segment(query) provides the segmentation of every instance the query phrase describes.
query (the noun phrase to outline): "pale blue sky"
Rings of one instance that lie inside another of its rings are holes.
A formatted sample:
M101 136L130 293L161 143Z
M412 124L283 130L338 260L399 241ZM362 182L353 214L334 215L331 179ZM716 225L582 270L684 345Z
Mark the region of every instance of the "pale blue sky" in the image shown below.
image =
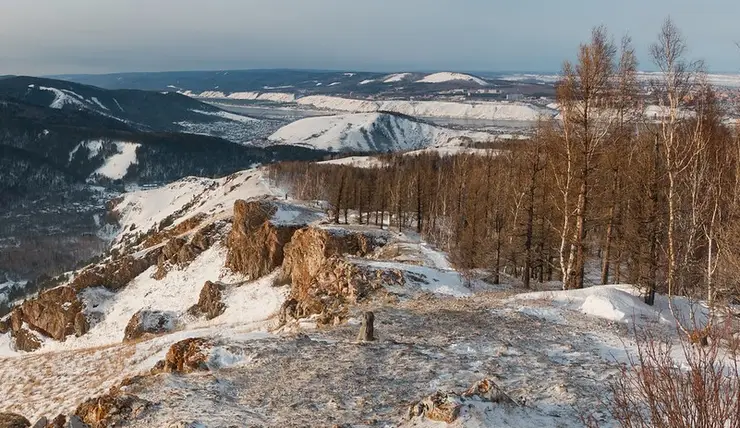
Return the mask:
M557 71L564 59L573 57L579 43L587 39L591 27L604 23L617 39L626 31L633 37L643 69L651 68L646 53L665 17L670 15L686 36L692 59L703 59L711 71L740 72L740 51L734 44L740 40L740 0L312 0L0 0L0 73L42 74L131 71L229 69L252 68L302 68L382 71L450 70L471 71Z

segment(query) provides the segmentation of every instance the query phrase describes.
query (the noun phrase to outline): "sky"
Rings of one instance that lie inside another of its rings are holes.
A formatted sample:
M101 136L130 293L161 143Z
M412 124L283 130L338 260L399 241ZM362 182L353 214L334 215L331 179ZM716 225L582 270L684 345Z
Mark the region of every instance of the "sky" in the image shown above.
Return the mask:
M652 69L647 52L665 18L669 15L681 30L689 47L690 59L704 60L709 70L719 72L740 72L740 49L734 44L740 40L740 0L228 0L0 0L0 74L50 75L68 73L101 73L138 71L251 69L256 68L288 68L366 71L516 71L551 72L559 70L563 60L574 58L578 45L588 39L592 27L604 24L618 41L625 33L632 36L642 70Z

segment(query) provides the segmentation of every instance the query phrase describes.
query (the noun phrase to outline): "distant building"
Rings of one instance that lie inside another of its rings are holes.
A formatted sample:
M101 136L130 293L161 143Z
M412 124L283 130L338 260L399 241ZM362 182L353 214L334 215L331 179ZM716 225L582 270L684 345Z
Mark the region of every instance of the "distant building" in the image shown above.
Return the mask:
M506 100L513 101L520 101L524 99L524 95L517 93L511 93L506 95Z

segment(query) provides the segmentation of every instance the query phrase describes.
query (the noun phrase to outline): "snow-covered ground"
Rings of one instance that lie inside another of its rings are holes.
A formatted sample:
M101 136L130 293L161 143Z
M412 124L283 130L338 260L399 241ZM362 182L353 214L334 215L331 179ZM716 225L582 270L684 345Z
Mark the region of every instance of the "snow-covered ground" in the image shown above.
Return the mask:
M182 422L202 424L173 426L295 426L321 426L325 425L431 427L443 425L420 419L404 419L410 404L439 390L461 392L480 379L493 379L518 404L502 405L480 402L464 409L453 427L580 427L581 411L594 412L604 427L616 427L601 405L609 393L609 381L635 350L633 331L637 328L656 329L678 345L673 314L665 296L657 296L655 307L645 305L638 290L628 285L593 286L582 290L521 290L515 283L494 285L484 281L484 271L464 276L450 264L447 255L412 232L382 231L389 243L366 258L348 257L350 262L384 271L401 272L404 283L388 284L380 296L350 310L346 324L316 329L308 319L291 328L277 329L276 315L290 290L288 286L274 287L276 273L252 282L224 267L226 252L220 243L203 252L185 268L174 268L161 280L152 279L153 266L116 293L91 287L80 294L92 324L88 334L61 342L46 340L41 350L30 354L13 352L8 334L0 335L0 410L22 413L30 419L70 412L84 399L101 394L126 377L148 372L174 342L191 337L205 337L214 344L208 355L208 372L183 375L158 374L134 380L128 391L157 405L130 423L132 427L170 426ZM271 187L262 170L255 168L218 180L190 177L160 188L128 193L118 205L123 228L118 243L128 229L148 230L174 214L174 224L199 213L207 215L206 222L227 219L236 199L269 197L279 205L274 222L318 224L324 215L301 201L285 200L283 190ZM136 342L122 343L123 331L131 316L142 308L172 314L174 332ZM196 302L205 280L223 283L226 312L210 321L193 318L185 311ZM376 341L365 344L355 342L361 312L374 311ZM693 311L700 325L706 318L706 309L685 299L673 299L673 311L685 322ZM380 233L375 227L367 225L320 225L325 228Z
M106 159L104 164L94 172L95 174L107 177L111 179L122 179L127 173L130 166L137 163L136 150L140 145L135 143L125 142L116 142L116 146L119 152Z
M358 114L305 118L281 128L268 139L277 144L299 145L327 151L370 151L379 152L412 150L431 146L450 145L460 142L463 138L468 138L472 141L483 142L493 141L495 136L482 132L460 131L443 128L409 118L385 113L362 113Z
M194 93L190 90L186 91L178 92L184 95L197 98L216 99L246 100L255 101L267 101L281 103L289 103L294 102L296 98L295 94L284 92L255 92L253 91L226 93L219 91L205 91L198 93Z
M394 83L403 81L411 77L411 73L395 73L397 74L392 74L385 77L383 81L383 83Z
M297 100L298 104L321 109L359 113L364 112L393 112L416 117L430 117L480 119L496 121L535 121L542 117L550 117L557 113L549 109L525 103L507 102L465 102L431 101L387 100L368 100L344 98L319 95L302 97Z
M421 79L416 82L421 83L440 83L460 81L466 81L475 83L482 86L487 86L489 83L482 79L468 74L448 72L440 72L438 73L430 74Z

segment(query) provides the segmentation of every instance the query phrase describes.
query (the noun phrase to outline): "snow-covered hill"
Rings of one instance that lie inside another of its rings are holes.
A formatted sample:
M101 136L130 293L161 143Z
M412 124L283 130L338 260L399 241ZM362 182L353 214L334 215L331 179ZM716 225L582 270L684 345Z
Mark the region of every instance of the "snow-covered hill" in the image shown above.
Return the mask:
M477 119L504 121L536 121L541 117L553 116L556 112L540 107L525 103L505 102L462 102L428 101L388 100L366 100L317 95L304 97L297 100L297 104L310 106L321 109L350 112L392 112L417 117L431 117Z
M475 83L482 86L487 86L489 83L482 79L468 74L448 72L440 72L432 74L426 76L420 80L417 81L417 83L435 83L458 82L462 81Z
M285 126L269 137L269 140L277 144L299 145L316 149L338 152L360 151L381 152L410 150L433 146L452 145L466 139L474 141L491 141L495 138L493 135L481 132L459 131L439 127L404 116L385 113L359 113L346 115L316 117L303 119Z

